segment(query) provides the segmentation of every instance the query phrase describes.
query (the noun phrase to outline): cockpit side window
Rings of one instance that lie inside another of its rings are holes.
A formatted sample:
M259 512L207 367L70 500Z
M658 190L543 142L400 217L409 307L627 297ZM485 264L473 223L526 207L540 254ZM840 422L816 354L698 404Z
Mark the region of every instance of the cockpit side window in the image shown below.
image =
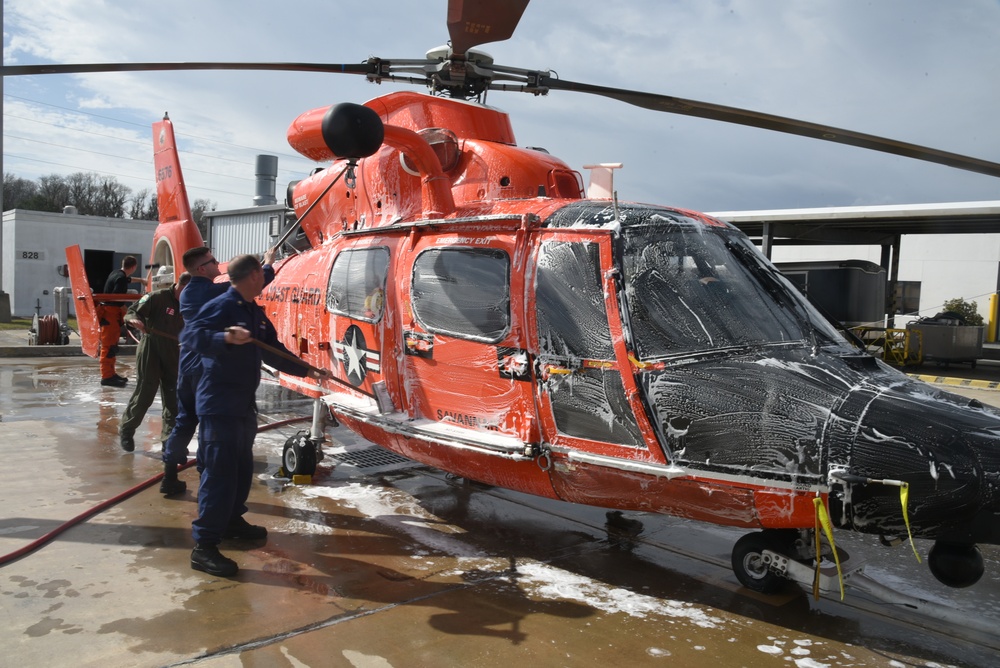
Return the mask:
M577 438L642 448L643 440L625 393L621 374L617 367L605 301L598 244L594 243L575 243L555 241L542 243L538 255L535 294L540 365L548 371L543 386L550 398L554 420L559 433Z
M338 255L334 262L328 284L326 306L329 311L367 322L377 322L381 319L384 307L385 287L389 261L389 251L385 247L344 250Z
M609 360L613 358L613 348L601 284L597 244L559 243L544 243L539 256L536 292L538 327L548 335L539 343L543 353L555 357L585 359Z

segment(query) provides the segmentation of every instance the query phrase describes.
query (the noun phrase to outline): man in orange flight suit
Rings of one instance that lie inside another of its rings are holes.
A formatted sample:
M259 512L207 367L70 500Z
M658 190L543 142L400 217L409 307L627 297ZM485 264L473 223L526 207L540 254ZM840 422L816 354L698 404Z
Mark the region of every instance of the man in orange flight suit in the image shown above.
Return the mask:
M123 387L127 384L127 378L116 373L116 359L125 309L125 304L113 302L102 302L97 306L96 311L100 328L100 366L102 386ZM127 294L131 275L135 272L138 263L134 256L126 256L123 260L121 268L111 273L106 281L103 293L108 294Z

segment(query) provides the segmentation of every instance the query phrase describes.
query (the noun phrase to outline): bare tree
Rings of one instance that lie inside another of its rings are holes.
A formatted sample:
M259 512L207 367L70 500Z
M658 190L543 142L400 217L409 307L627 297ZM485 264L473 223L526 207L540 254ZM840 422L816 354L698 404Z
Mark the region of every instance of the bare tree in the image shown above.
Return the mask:
M38 211L61 212L66 205L73 205L80 214L124 219L129 211L127 207L131 199L131 189L111 176L102 177L95 173L78 172L65 176L55 174L41 177L36 185L12 175L4 175L4 197L11 205Z
M30 207L30 202L37 196L38 186L34 181L18 177L14 174L5 172L3 175L3 204L6 209L26 208Z
M38 191L36 197L33 201L31 208L39 211L60 212L66 205L71 203L70 198L70 190L63 177L59 175L54 174L40 177Z
M148 189L143 189L136 192L129 201L128 206L128 217L138 220L158 220L158 213L157 198L155 192Z
M125 218L126 205L131 195L131 189L118 181L113 177L104 177L97 185L95 192L95 215L118 218Z
M158 200L157 196L154 192L150 197L150 201L143 219L148 220L159 221Z
M207 238L208 234L207 225L207 221L204 214L208 211L215 211L217 207L216 202L206 199L197 199L193 202L192 209L192 216L203 238Z
M39 211L61 212L66 205L74 205L80 214L117 218L158 221L159 217L158 204L155 192L145 188L133 194L132 189L121 183L114 177L82 172L64 176L56 174L40 177L37 183L8 174L4 174L3 194L4 204L10 208L23 208ZM207 199L194 200L192 208L192 215L202 234L206 234L205 212L217 209L217 203Z
M63 204L71 204L77 208L78 213L85 215L100 215L96 213L99 187L98 178L94 173L77 172L64 177L64 181L68 190L68 201Z

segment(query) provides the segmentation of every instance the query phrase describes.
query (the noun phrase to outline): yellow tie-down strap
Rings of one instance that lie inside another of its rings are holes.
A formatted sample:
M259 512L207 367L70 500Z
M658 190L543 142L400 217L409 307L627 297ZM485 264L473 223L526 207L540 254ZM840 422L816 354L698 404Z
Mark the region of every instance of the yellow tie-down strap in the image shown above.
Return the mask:
M814 596L817 600L819 596L819 587L821 556L821 537L820 528L825 533L833 554L837 570L841 601L845 596L842 568L839 559L833 536L832 527L828 511L822 497L816 495L814 502L816 512L815 519L815 536L816 564L813 590Z
M906 528L910 544L918 563L922 563L921 557L917 551L912 535L908 514L909 483L903 481L884 479L886 480L872 480L868 482L899 487L900 491L900 501L902 510L902 514Z
M826 536L832 550L837 569L842 601L844 597L843 573L834 541L831 523L828 510L822 498L818 495L814 500L815 512L815 538L816 566L813 590L814 597L818 599L821 556L821 529ZM909 484L903 481L889 480L867 480L868 483L876 483L899 487L902 513L910 544L918 563L923 563L913 540L908 514Z
M902 508L902 513L907 531L910 544L918 563L921 563L921 558L914 543L908 517L908 507L909 485L905 482L900 483L900 500Z

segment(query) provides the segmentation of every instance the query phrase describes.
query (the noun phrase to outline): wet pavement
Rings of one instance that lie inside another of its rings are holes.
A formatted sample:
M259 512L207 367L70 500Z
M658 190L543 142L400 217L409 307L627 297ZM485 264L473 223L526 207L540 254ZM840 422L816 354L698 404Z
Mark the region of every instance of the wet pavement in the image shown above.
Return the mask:
M103 504L108 507L67 529L39 548L0 565L0 664L23 666L349 666L356 667L453 666L715 665L728 666L1000 666L1000 549L984 546L987 574L972 588L954 591L936 582L906 544L884 549L874 537L838 533L838 545L867 560L866 576L910 597L904 604L883 602L848 582L847 596L818 599L793 584L782 595L760 596L741 587L729 567L730 549L742 532L668 517L634 514L645 529L631 544L608 539L604 510L546 500L457 480L369 445L341 427L326 430L331 441L311 486L276 479L283 441L308 424L282 426L259 434L248 519L269 529L267 543L225 542L221 549L242 567L235 579L215 578L189 568L197 475L192 468L181 473L189 492L173 500L157 494L159 416L157 403L136 435L136 453L121 452L116 429L131 390L99 387L96 361L84 357L0 358L0 482L0 555L9 555ZM261 393L262 412L270 421L310 414L311 406L272 387ZM956 386L945 389L1000 406L1000 391ZM120 372L130 371L131 359L123 357ZM918 540L918 551L925 556L930 545Z

